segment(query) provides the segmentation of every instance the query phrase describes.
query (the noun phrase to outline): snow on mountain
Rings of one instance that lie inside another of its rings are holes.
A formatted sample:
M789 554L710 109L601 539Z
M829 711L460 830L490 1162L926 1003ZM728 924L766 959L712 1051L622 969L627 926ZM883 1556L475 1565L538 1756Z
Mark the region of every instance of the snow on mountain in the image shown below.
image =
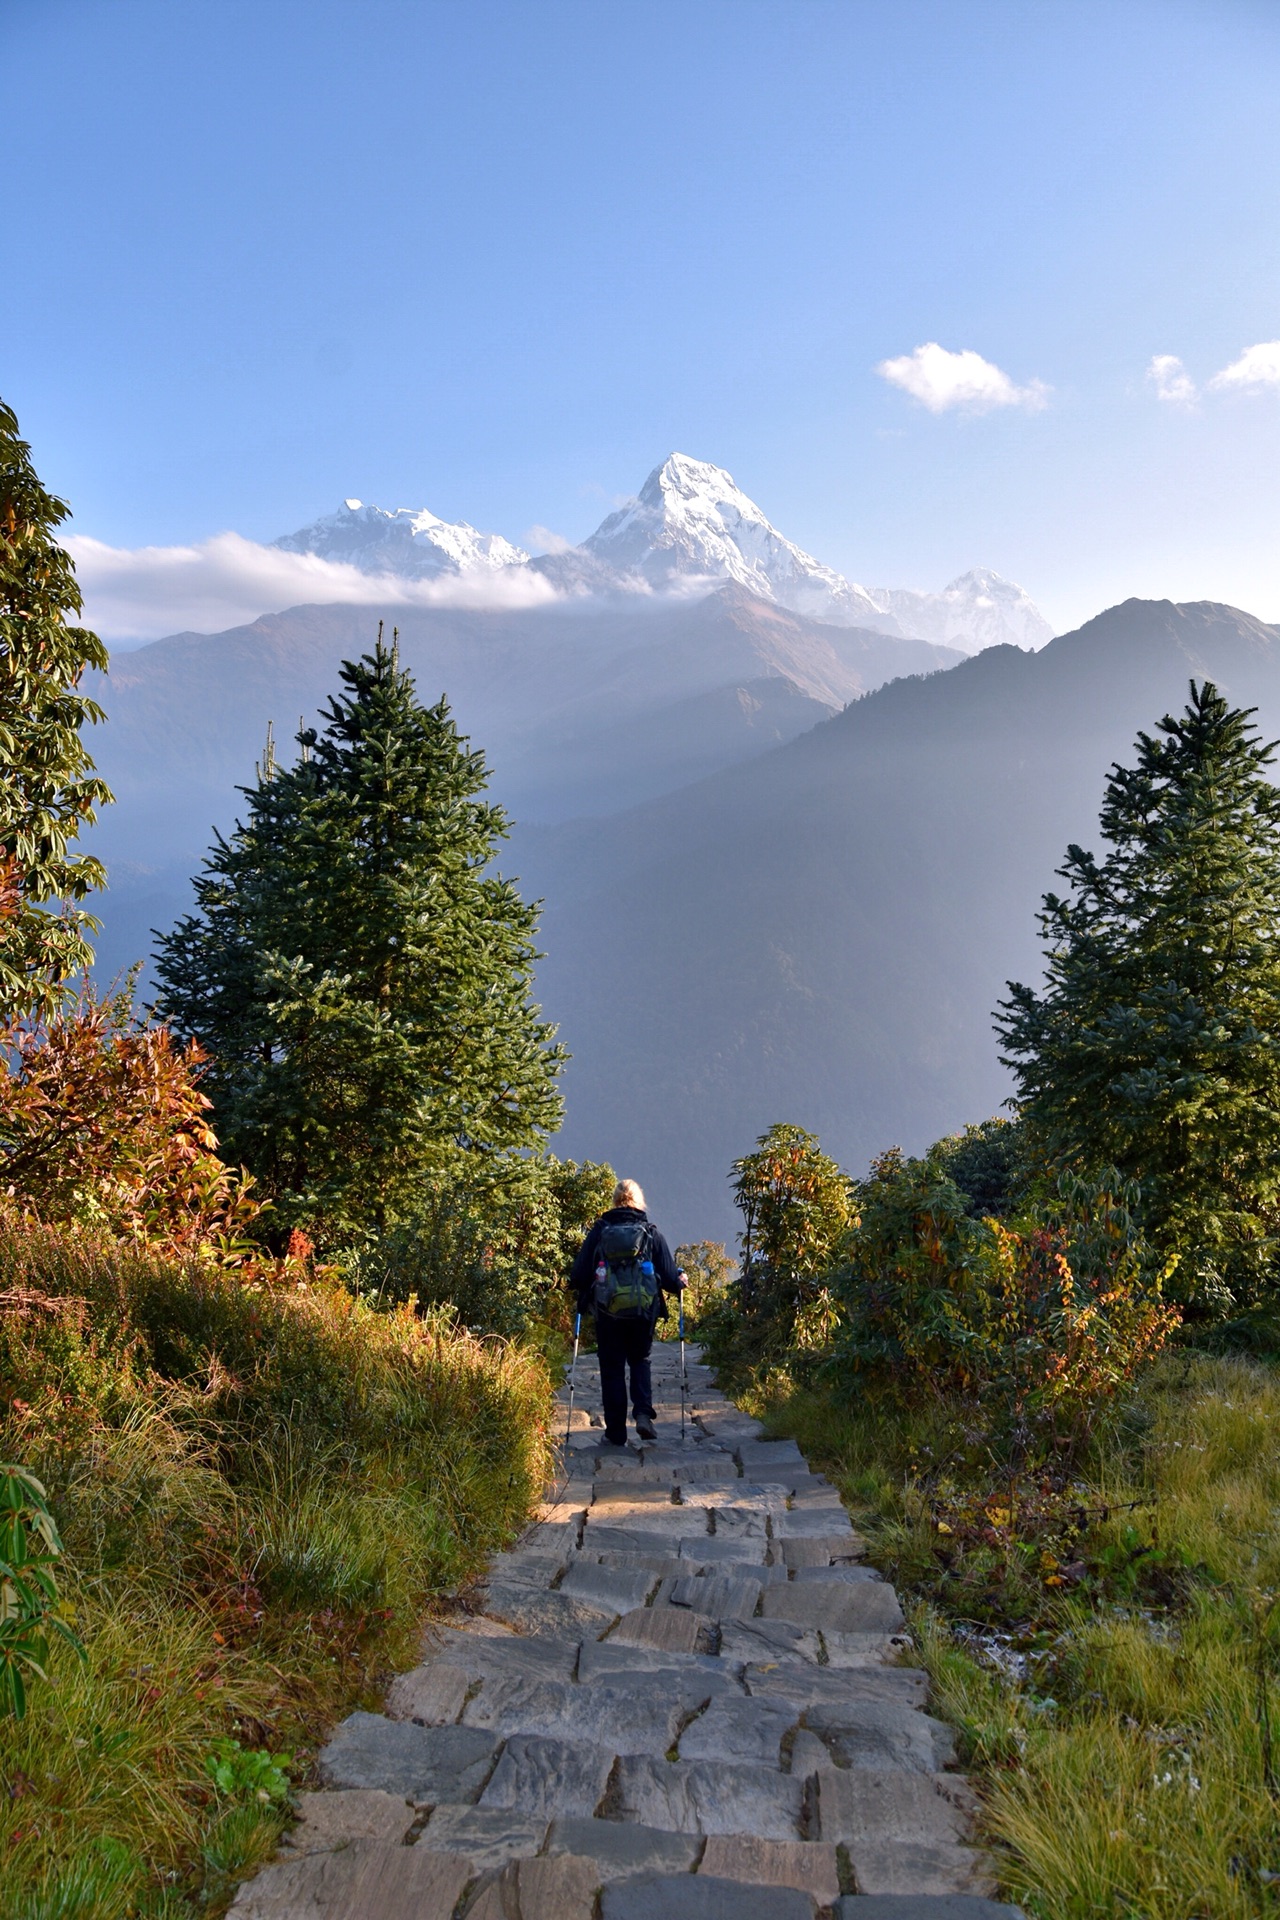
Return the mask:
M516 577L514 568L564 594L676 594L691 598L733 583L753 596L811 620L933 642L973 653L1000 642L1035 649L1052 637L1052 630L1024 590L987 569L971 570L937 594L903 589L868 589L845 578L784 537L724 469L675 452L649 475L637 497L610 515L580 546L533 558L501 536L443 521L426 510L389 510L348 499L339 511L273 543L277 548L355 565L365 572L422 580L447 575Z
M869 595L783 537L723 469L676 452L649 475L637 498L609 516L581 546L531 563L564 589L691 591L732 582L795 613L834 624L859 626L899 633L896 618L876 605Z
M496 572L527 563L530 556L498 534L480 532L466 522L448 523L424 509L385 509L348 498L340 510L272 543L276 548L356 565L362 572L425 579L448 573Z
M1037 650L1053 637L1052 627L1022 588L988 569L974 569L957 578L940 593L927 593L906 589L871 589L876 605L896 617L903 632L974 653L996 644L1011 643L1023 649Z

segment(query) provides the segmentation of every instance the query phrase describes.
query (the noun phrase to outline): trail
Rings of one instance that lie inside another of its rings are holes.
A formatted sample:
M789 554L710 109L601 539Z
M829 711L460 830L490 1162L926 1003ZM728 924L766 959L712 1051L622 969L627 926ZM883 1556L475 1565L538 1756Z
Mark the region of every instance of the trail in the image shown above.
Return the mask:
M301 1817L282 1856L239 1890L231 1920L818 1920L1017 1920L1017 1910L988 1899L989 1871L969 1839L972 1802L946 1726L926 1714L927 1676L896 1661L907 1642L897 1593L870 1568L836 1490L810 1470L793 1441L763 1441L759 1424L733 1407L691 1348L692 1416L681 1444L678 1347L656 1344L652 1361L660 1443L623 1455L599 1456L600 1402L595 1356L583 1356L565 1473L533 1528L489 1567L483 1613L431 1633L422 1664L393 1681L383 1714L355 1713L339 1726L318 1760L324 1789L301 1795Z

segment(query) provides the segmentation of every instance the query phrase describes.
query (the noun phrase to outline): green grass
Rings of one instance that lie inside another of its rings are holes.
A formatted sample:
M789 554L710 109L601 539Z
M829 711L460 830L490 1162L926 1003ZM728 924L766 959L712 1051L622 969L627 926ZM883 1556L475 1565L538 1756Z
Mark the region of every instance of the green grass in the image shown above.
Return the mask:
M1111 1414L1088 1459L1066 1472L1013 1479L992 1464L959 1408L936 1402L907 1416L775 1380L755 1400L775 1432L792 1434L835 1478L868 1537L872 1556L900 1586L940 1712L960 1729L962 1754L983 1794L983 1824L1006 1894L1042 1920L1235 1920L1280 1912L1280 1375L1255 1361L1171 1351Z
M154 1263L126 1249L0 1224L0 1457L28 1465L46 1484L67 1551L60 1585L87 1658L59 1651L49 1686L34 1683L26 1719L0 1722L0 1882L6 1920L185 1919L222 1912L239 1877L272 1852L287 1813L262 1783L279 1776L248 1753L288 1754L295 1782L305 1781L312 1751L338 1716L376 1700L389 1669L410 1663L424 1613L521 1525L548 1474L546 1365L521 1349L402 1312L377 1314L336 1288L257 1292L201 1267ZM246 1749L213 1780L208 1760L228 1737Z

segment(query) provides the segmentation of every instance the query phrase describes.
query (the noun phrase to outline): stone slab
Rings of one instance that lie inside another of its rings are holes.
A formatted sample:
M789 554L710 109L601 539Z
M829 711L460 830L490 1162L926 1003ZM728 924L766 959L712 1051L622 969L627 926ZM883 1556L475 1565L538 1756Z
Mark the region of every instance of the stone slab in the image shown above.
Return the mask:
M509 1863L494 1882L483 1888L468 1906L466 1920L554 1920L594 1920L596 1889L600 1885L595 1862L563 1854L553 1858L525 1859Z
M957 1781L914 1773L830 1770L816 1775L816 1822L821 1839L848 1846L857 1887L865 1893L915 1893L919 1894L988 1893L981 1857L964 1844L968 1830L967 1810Z
M612 1645L648 1646L671 1651L692 1652L710 1652L714 1641L715 1623L692 1610L672 1608L636 1609L625 1614L608 1637Z
M617 1568L625 1571L646 1572L660 1579L689 1571L689 1563L681 1561L675 1549L677 1541L668 1553L633 1553L607 1549L602 1552L592 1551L582 1556L583 1560L609 1568Z
M720 1656L753 1663L767 1663L771 1661L801 1661L816 1664L822 1659L822 1641L816 1630L787 1621L757 1617L747 1621L727 1621L721 1625ZM775 1589L765 1588L766 1595Z
M797 1443L792 1439L741 1438L734 1449L747 1477L756 1463L772 1466L788 1463L808 1472L808 1465Z
M473 1801L487 1779L500 1743L481 1729L458 1727L426 1727L359 1711L340 1724L316 1760L322 1783L338 1788L373 1788L401 1796L419 1805Z
M336 1791L304 1791L295 1796L298 1823L284 1836L283 1845L292 1852L305 1853L330 1850L361 1840L401 1843L418 1816L415 1809L405 1798L376 1789L349 1789Z
M772 1841L742 1834L731 1836L709 1835L699 1870L700 1874L743 1882L751 1885L794 1887L809 1893L824 1907L836 1901L841 1893L836 1848L830 1844L795 1841Z
M892 1634L866 1633L838 1633L827 1631L823 1635L823 1643L829 1666L838 1669L851 1669L883 1664L910 1650L913 1644L909 1635L904 1631Z
M543 1846L547 1822L527 1819L514 1811L468 1806L439 1806L433 1810L418 1840L418 1845L450 1852L468 1859L474 1873L500 1868L512 1859L537 1854Z
M760 1610L765 1619L782 1620L800 1626L840 1632L878 1632L888 1634L902 1630L904 1620L895 1590L885 1582L865 1582L852 1585L817 1584L801 1585L792 1582L765 1587Z
M750 1618L755 1614L764 1582L759 1576L746 1573L725 1573L716 1575L688 1575L663 1581L655 1604L689 1608L713 1619Z
M827 1567L831 1566L831 1557L825 1542L820 1538L785 1538L775 1542L775 1550L780 1552L783 1564L789 1569Z
M428 1726L450 1725L457 1721L472 1681L460 1667L437 1661L396 1676L387 1694L386 1713L392 1719L414 1721Z
M557 1591L608 1608L616 1614L644 1605L657 1584L657 1578L644 1569L611 1568L585 1560L578 1560L568 1570Z
M801 1567L794 1571L793 1579L796 1585L817 1585L824 1584L845 1585L863 1582L883 1582L882 1577L876 1570L861 1563L844 1563L837 1565L816 1565Z
M742 1697L718 1700L686 1727L679 1740L679 1757L684 1760L721 1761L734 1764L746 1762L780 1766L782 1740L796 1726L798 1715L789 1705Z
M823 1703L856 1703L875 1700L921 1709L926 1705L929 1687L928 1676L922 1669L894 1666L848 1669L767 1663L748 1666L743 1676L746 1689L755 1698L783 1700L800 1712Z
M699 1530L696 1517L681 1512L682 1525L679 1529L642 1530L633 1526L594 1525L585 1529L583 1551L589 1554L611 1551L643 1555L680 1553L682 1538L695 1536Z
M717 1538L736 1539L765 1539L768 1528L768 1514L758 1507L726 1504L715 1508L715 1532Z
M741 1882L698 1874L694 1876L643 1875L634 1879L605 1886L601 1896L601 1920L813 1920L815 1909L812 1897L798 1889L744 1886Z
M712 1833L753 1833L773 1839L798 1839L804 1804L804 1783L765 1766L695 1761L657 1761L646 1758L621 1758L615 1778L616 1817L674 1831Z
M766 1538L761 1533L753 1537L682 1536L679 1543L680 1558L695 1561L703 1566L727 1563L754 1566L763 1565L768 1545Z
M595 1861L601 1884L643 1872L670 1874L692 1872L703 1847L699 1835L660 1830L639 1824L609 1820L567 1818L552 1823L545 1843L548 1855L566 1853Z
M610 1683L626 1675L642 1684L649 1675L663 1673L671 1676L671 1683L706 1686L711 1694L725 1689L741 1695L741 1664L714 1656L646 1645L615 1644L612 1640L586 1643L582 1647L579 1668L579 1684Z
M856 1533L843 1508L803 1505L789 1509L777 1517L775 1535L779 1538L826 1538L835 1542L833 1553L849 1553L851 1541L857 1541L857 1551L865 1551L865 1543Z
M855 1700L817 1702L805 1712L806 1728L820 1737L842 1768L888 1771L897 1769L929 1775L939 1772L953 1748L953 1737L949 1728L909 1705L873 1699Z
M584 1744L521 1734L509 1740L480 1799L480 1806L514 1809L527 1818L547 1821L564 1816L590 1816L605 1792L614 1758L610 1752ZM624 1764L647 1764L640 1760Z
M436 1656L437 1662L458 1668L473 1681L498 1673L513 1672L525 1674L537 1673L548 1678L570 1679L576 1671L581 1641L580 1636L517 1636L513 1634L489 1635L473 1632L451 1631L443 1637Z
M372 1841L356 1841L337 1852L311 1854L270 1864L240 1888L230 1914L236 1920L351 1920L368 1915L380 1920L449 1920L473 1871L470 1862L457 1855Z
M635 1686L616 1680L586 1685L507 1675L487 1682L465 1708L464 1725L484 1728L501 1737L526 1734L608 1748L610 1752L661 1755L674 1743L683 1707L670 1690L654 1685L651 1677L641 1677Z
M559 1637L599 1637L617 1616L617 1609L557 1592L548 1592L529 1587L495 1585L489 1588L484 1609L492 1617L510 1626L520 1634Z

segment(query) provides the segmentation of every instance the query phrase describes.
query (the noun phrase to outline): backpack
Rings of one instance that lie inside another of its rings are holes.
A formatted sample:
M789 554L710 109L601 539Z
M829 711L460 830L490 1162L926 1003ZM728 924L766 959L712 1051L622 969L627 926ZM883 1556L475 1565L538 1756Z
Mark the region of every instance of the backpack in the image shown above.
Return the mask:
M616 1318L647 1318L657 1306L658 1285L651 1254L650 1227L645 1221L605 1222L602 1227L594 1282L594 1299L597 1310Z

